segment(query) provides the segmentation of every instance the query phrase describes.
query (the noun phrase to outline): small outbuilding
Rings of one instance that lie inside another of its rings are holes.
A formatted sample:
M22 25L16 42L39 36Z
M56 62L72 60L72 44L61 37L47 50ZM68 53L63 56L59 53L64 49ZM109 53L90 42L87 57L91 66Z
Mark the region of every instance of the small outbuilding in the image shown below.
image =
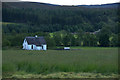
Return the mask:
M64 47L64 50L70 50L70 47Z
M23 45L23 49L28 50L47 50L47 45L45 40L43 36L39 37L37 35L34 37L26 37L24 40Z

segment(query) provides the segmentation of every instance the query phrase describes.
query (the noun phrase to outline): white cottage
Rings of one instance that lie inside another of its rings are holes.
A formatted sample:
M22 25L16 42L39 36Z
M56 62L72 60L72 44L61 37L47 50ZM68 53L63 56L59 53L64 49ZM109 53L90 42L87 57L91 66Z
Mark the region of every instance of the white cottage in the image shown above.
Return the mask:
M28 50L47 50L47 45L45 40L44 37L37 37L37 35L34 37L26 37L24 40L23 45L23 49Z

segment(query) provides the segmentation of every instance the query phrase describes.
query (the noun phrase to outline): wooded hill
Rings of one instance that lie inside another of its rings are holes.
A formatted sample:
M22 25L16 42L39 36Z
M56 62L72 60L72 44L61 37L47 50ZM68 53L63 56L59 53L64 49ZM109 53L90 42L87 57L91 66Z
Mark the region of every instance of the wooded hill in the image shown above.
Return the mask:
M104 36L101 37L102 38L101 40L103 41L100 41L100 36L98 37L99 36L93 35L95 36L97 40L96 40L95 44L97 45L93 45L91 46L96 46L98 45L96 42L99 42L101 46L110 46L110 45L109 41L113 39L113 35L117 36L119 33L119 29L118 25L120 25L120 18L119 13L120 15L119 3L110 4L100 5L87 5L69 6L64 6L48 4L43 3L25 2L4 2L2 5L2 12L3 22L7 22L7 24L3 23L3 37L6 37L7 41L12 44L12 42L5 36L11 36L11 38L14 34L19 35L24 34L28 35L39 33L46 34L44 35L58 31L66 31L66 34L75 34L72 36L79 35L76 33L81 33L83 32L84 34L88 32L88 33L96 31L100 29ZM73 41L76 42L80 42L79 44L82 45L81 40L86 46L89 46L87 44L88 42L90 47L90 43L89 43L90 39L88 38L87 42L83 42L86 40L82 40L82 36L86 37L85 35L81 35L75 38L76 39L81 37L80 41ZM106 40L102 40L107 34L108 35L108 39L107 37L106 42L102 43L100 43ZM64 45L62 41L59 42L60 43L59 46L62 45ZM23 38L20 42L20 44L15 46L19 46L22 42ZM70 45L70 41L67 42L69 43L65 45ZM102 45L105 43L106 43L106 45ZM56 41L54 38L54 37L52 38ZM65 40L63 39L62 39L63 41ZM76 43L78 45L79 47L78 43ZM57 43L55 44L58 44L58 42Z

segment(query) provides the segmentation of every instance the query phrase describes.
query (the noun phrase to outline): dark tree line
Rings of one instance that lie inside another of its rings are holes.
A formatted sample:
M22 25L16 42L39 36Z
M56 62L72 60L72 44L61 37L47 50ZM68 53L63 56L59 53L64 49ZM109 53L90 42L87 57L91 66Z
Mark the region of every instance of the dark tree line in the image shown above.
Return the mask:
M3 47L21 47L22 49L22 44L25 37L28 36L33 36L37 35L40 36L44 36L48 46L50 48L57 46L84 46L95 47L99 46L104 47L118 47L120 43L119 43L118 39L118 35L117 34L109 33L108 29L105 28L103 29L98 33L96 34L92 34L84 32L82 33L78 31L79 32L73 33L68 32L64 31L61 31L52 33L44 32L28 33L21 33L15 34L14 32L10 34L3 33ZM106 32L107 30L108 32Z
M33 32L37 32L35 31L37 30L45 32L53 32L57 31L64 30L71 32L75 32L81 29L84 31L88 32L95 31L102 28L102 25L105 24L109 25L113 33L119 33L115 30L119 27L117 26L118 22L118 19L119 21L117 14L118 9L114 8L115 9L103 8L85 8L81 7L77 8L77 7L73 9L72 8L68 8L60 7L56 9L46 9L42 8L38 9L20 8L4 8L3 6L2 12L3 18L3 22L7 22L20 23L27 24L27 28L33 30ZM21 25L20 29L22 27Z

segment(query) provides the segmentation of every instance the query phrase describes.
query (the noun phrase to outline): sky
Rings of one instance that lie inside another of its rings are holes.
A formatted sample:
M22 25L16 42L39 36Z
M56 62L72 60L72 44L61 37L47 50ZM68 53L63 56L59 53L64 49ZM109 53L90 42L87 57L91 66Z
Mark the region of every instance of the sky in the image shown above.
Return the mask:
M61 5L96 5L97 4L98 5L103 4L112 3L119 2L119 0L19 0L22 1L27 1L38 2L47 3Z

